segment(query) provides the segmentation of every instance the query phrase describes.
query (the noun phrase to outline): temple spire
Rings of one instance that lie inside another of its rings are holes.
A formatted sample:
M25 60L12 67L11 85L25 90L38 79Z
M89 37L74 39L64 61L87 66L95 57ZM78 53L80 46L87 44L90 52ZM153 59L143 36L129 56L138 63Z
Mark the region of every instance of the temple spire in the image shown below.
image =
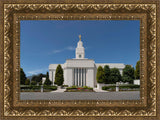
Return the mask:
M76 56L76 59L84 59L85 57L85 50L83 46L83 42L81 40L81 35L79 35L79 40L77 44L77 47L75 52Z
M79 41L81 41L81 35L79 35Z

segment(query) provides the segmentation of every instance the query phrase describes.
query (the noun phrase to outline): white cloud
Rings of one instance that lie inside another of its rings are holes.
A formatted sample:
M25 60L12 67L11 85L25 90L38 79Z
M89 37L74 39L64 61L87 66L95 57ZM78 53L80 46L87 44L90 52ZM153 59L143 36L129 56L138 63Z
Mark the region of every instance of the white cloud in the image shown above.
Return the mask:
M44 68L46 69L38 69L30 71L27 72L27 73L32 75L42 73L48 70L49 69Z
M75 50L75 47L69 46L67 47L66 47L62 49L53 50L50 54L54 54L62 52L66 50L72 51Z
M75 50L75 47L70 46L65 49L70 50L72 51Z
M54 50L51 52L55 53L59 53L63 51L64 50Z

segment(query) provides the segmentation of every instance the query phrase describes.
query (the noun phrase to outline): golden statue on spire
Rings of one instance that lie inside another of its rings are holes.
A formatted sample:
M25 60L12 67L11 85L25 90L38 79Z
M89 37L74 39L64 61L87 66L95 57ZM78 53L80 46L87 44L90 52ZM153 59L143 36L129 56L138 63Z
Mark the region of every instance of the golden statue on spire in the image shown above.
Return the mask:
M79 35L79 41L81 41L81 35Z

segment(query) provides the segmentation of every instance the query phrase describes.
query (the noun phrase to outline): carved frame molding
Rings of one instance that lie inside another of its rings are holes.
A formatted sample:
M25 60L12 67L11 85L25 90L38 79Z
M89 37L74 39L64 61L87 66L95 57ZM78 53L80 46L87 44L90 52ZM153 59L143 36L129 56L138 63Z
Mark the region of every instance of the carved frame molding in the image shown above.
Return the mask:
M156 106L157 100L156 96L157 90L156 84L158 79L157 74L158 67L157 60L157 52L159 40L157 36L157 7L159 7L157 3L149 4L97 4L77 4L73 3L67 4L16 4L6 3L3 4L4 18L3 16L4 24L4 31L2 35L4 39L3 40L0 45L2 46L2 51L0 55L4 58L4 61L1 61L1 68L3 68L0 73L4 73L0 77L3 81L3 85L1 85L3 88L3 118L10 116L42 116L40 117L49 116L114 116L156 116L157 110ZM86 100L63 101L57 100L43 101L39 100L35 101L23 101L19 99L19 86L20 60L20 20L44 20L49 20L140 20L140 48L141 82L141 99L139 100L108 101L98 100Z

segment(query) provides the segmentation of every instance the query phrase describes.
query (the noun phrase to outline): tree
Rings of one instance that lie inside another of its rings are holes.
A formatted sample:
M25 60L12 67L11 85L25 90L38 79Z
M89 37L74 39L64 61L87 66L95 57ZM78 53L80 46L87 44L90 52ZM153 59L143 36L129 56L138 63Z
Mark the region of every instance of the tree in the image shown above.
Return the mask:
M120 82L122 79L121 75L119 71L120 70L116 68L112 68L110 72L110 79L111 83L113 83Z
M37 83L41 82L42 78L42 77L46 77L46 75L41 73L42 74L34 75L31 80L31 81L35 81Z
M36 85L37 84L36 81L31 81L31 85Z
M52 83L49 79L49 75L47 71L46 77L46 81L45 79L44 85L51 85Z
M105 80L105 76L104 71L102 67L103 66L99 66L97 70L96 78L98 83L104 83Z
M37 83L37 77L38 76L34 75L31 80L31 85L36 85Z
M39 83L39 85L42 85L42 79Z
M123 72L122 75L123 73L122 81L125 82L133 83L134 77L134 68L130 66L132 65L126 65L124 69L123 68Z
M104 68L104 76L105 74L104 83L108 84L106 83L111 83L110 78L110 73L111 73L110 69L108 65L105 65Z
M25 80L27 79L25 74L22 68L20 68L20 84L23 85L25 84Z
M135 75L135 79L140 79L140 61L137 61L136 66Z
M57 84L59 86L63 84L64 80L63 74L63 70L60 64L59 64L56 69L55 78L54 84Z
M25 85L30 85L30 79L26 79L25 81Z

